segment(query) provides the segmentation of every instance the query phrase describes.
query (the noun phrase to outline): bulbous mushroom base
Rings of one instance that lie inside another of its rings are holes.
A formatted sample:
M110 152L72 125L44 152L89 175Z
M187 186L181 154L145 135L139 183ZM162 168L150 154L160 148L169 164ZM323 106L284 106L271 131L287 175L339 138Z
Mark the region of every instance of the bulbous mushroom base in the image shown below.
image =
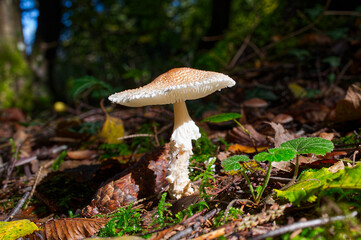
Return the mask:
M191 182L188 176L189 172L188 169L189 163L189 159L193 153L190 151L182 151L182 149L177 148L175 142L171 140L170 147L170 159L169 170L170 174L166 178L169 183L169 193L172 198L179 199L184 196L188 196L194 193Z
M193 155L192 148L192 139L197 140L200 136L199 129L193 121L189 120L190 121L185 122L179 126L174 130L171 138L169 156L169 174L166 179L168 180L169 184L169 193L172 198L179 199L184 196L188 196L194 193L191 182L188 175L189 173L188 169L190 157Z

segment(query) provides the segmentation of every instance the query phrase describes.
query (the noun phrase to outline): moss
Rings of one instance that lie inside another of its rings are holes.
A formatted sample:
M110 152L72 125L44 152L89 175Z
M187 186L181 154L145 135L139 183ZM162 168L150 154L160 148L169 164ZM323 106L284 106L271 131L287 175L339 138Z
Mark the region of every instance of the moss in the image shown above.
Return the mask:
M32 76L31 71L27 63L24 58L23 54L16 48L15 44L13 44L9 41L4 40L0 42L0 108L14 107L18 107L27 110L31 110L33 106L33 101L34 95L31 90L32 80Z

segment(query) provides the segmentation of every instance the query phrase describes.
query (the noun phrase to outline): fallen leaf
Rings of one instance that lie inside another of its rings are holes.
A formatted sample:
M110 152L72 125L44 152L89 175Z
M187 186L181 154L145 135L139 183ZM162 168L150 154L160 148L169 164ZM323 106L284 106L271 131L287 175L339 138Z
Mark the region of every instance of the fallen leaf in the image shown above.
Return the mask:
M256 150L257 148L257 152L260 152L265 150L269 147L258 147L255 149L253 146L246 146L238 144L234 144L230 146L229 145L228 151L232 152L233 153L248 153L248 154L252 153L256 153Z
M116 144L121 142L123 141L118 139L124 136L124 130L123 121L119 118L113 117L107 114L106 115L106 119L102 128L100 135L105 141L106 143L111 144Z
M0 222L0 239L3 240L14 240L32 233L40 229L36 226L36 224L26 219L25 220L21 220L8 222Z
M108 221L108 219L104 218L95 218L91 219L83 218L65 218L61 219L54 219L47 222L42 225L43 231L37 232L32 234L27 237L30 239L39 239L39 235L41 235L40 239L50 239L54 240L71 239L83 239L87 237L90 237L99 231L99 229L103 228Z
M355 109L359 108L361 104L361 89L358 85L354 84L352 84L348 89L346 95L345 100L352 103Z
M324 132L320 133L318 137L331 141L332 141L335 135L334 133L329 133Z
M344 163L342 162L344 161L339 161L332 166L328 168L328 172L329 170L330 172L335 173L339 171L339 170L343 170L345 167Z
M337 104L336 108L335 121L338 122L352 121L354 120L361 119L361 88L359 87L355 84L353 84L348 88L345 99L340 100Z
M239 127L234 127L231 131L227 132L226 140L230 142L238 143L238 144L246 146L253 146L252 140L250 138L243 130L243 129ZM251 125L247 124L243 125L249 132L252 138L255 143L256 147L260 147L269 146L269 143L266 136L256 131Z
M296 83L290 83L288 86L288 87L293 94L295 98L301 98L306 96L307 92L305 89Z
M274 140L274 144L276 148L280 146L282 143L286 142L295 138L295 136L289 133L281 124L272 122L267 123L270 124L273 129L274 129L275 133Z
M96 151L90 150L79 150L75 151L69 151L67 152L67 156L72 159L77 160L89 159L90 158L95 154L96 154Z

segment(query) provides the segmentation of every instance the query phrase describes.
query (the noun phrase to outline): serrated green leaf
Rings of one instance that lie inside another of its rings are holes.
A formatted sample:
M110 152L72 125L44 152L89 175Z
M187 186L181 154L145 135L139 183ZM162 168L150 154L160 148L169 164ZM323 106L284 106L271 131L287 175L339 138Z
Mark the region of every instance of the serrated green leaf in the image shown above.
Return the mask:
M274 162L287 161L291 160L296 156L296 152L294 149L290 148L281 147L279 148L268 149L268 152L262 152L254 156L254 160L258 161L259 162L263 161Z
M324 155L328 152L330 152L333 150L334 146L332 142L328 140L322 138L314 137L307 138L303 137L295 139L294 139L281 144L281 147L285 147L294 149L295 150L297 154L309 154Z
M346 168L335 173L328 170L328 168L324 168L317 170L311 169L303 172L300 177L297 184L293 185L284 191L276 190L277 196L286 199L291 202L298 205L300 202L305 201L311 202L317 200L317 193L320 193L322 190L334 188L350 189L354 189L361 190L361 165L351 168Z
M229 121L242 117L242 115L237 113L223 113L225 114L220 114L211 116L203 120L203 122L219 123L222 122Z
M222 161L221 165L223 166L225 171L236 171L241 169L241 164L238 162L243 161L248 161L250 160L247 156L243 155L234 155Z

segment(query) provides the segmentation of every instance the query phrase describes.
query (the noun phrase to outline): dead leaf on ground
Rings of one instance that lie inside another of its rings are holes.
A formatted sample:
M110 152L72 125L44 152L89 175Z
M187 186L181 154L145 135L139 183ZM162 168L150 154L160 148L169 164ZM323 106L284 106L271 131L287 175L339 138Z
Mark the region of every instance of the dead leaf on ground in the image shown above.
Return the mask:
M359 108L361 104L361 89L358 85L354 84L349 87L346 95L345 100L351 102L353 105L355 109Z
M68 150L67 155L70 159L79 160L88 159L93 157L96 153L96 151L92 150L78 150L76 151L69 151Z
M238 153L236 154L244 153L248 153L248 154L252 153L256 153L256 149L252 146L253 147L248 146L244 146L239 144L234 144L230 146L229 145L228 151L230 151L232 153ZM257 152L260 152L265 150L269 147L257 147Z
M269 122L269 123L274 130L275 131L274 142L275 147L278 147L283 143L287 141L291 140L295 138L295 136L289 133L282 125L282 124L271 122ZM291 162L287 161L288 162L282 161L280 162L272 162L272 166L276 168L277 169L287 172L291 172L292 170L292 166Z
M63 219L54 219L47 222L42 225L43 231L34 233L26 237L26 239L41 239L38 235L42 235L44 239L51 239L55 240L68 239L83 239L87 237L90 237L99 231L107 223L108 219L104 218L95 218L91 219L81 218L65 218Z
M337 104L336 109L335 120L336 122L340 122L351 121L361 119L361 88L359 87L355 84L354 84L348 88L345 99L340 100Z
M283 126L282 124L272 122L268 122L269 126L270 124L272 128L273 128L275 132L274 141L274 145L276 148L280 146L282 143L286 142L295 138L295 136L294 135L289 133Z
M232 130L227 133L226 139L227 141L237 143L244 146L253 146L252 140L250 138L243 130L241 127L234 127ZM256 147L262 147L269 146L269 143L266 136L262 134L261 134L254 129L252 125L246 124L244 126L249 132L251 136L255 143Z
M109 116L111 115L106 114L106 119L101 130L100 135L105 141L106 143L111 144L116 144L121 142L123 141L118 139L124 136L124 127L123 122L120 118Z

